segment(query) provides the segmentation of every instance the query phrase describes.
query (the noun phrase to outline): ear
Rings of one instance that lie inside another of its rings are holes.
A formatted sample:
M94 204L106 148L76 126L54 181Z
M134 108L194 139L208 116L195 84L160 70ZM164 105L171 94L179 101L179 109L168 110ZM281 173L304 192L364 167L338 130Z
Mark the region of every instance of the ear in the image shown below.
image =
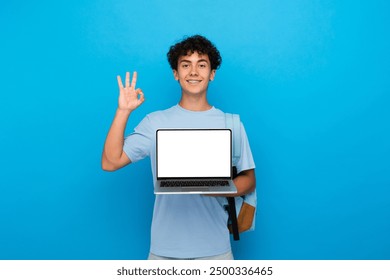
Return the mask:
M215 68L214 70L211 70L210 77L210 81L213 81L215 77L216 72Z
M177 70L174 69L173 71L174 79L178 81L179 79L179 78Z

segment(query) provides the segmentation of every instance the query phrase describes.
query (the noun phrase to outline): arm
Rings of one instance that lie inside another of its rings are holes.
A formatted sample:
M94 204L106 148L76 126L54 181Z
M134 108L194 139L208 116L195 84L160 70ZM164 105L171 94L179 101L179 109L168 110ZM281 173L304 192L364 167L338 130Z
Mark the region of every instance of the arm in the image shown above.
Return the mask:
M144 96L140 88L135 89L137 78L137 74L135 71L130 86L130 75L127 71L125 86L124 88L120 76L117 77L119 89L119 93L118 108L112 124L108 133L104 146L102 157L102 169L108 171L114 171L132 162L123 151L124 137L125 128L130 114L144 102Z
M217 196L230 197L241 196L249 193L254 191L256 187L256 182L254 169L248 169L250 170L245 170L240 172L233 181L237 189L237 193L229 194L205 194L208 196Z
M238 192L231 196L241 196L254 191L256 187L256 182L255 173L254 169L248 169L250 170L245 170L239 173L237 177L233 180Z

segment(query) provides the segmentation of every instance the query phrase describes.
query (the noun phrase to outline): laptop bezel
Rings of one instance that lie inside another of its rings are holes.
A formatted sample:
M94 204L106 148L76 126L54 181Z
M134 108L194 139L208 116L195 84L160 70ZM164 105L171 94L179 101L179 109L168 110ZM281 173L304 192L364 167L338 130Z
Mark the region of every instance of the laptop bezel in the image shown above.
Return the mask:
M232 179L233 170L232 163L232 133L231 129L225 128L164 128L162 129L157 129L155 134L156 138L156 174L157 180L161 181L162 180L227 180ZM210 177L159 177L158 170L158 135L159 131L229 131L229 141L230 147L229 151L230 163L229 173L230 173L228 177L214 177L216 176Z

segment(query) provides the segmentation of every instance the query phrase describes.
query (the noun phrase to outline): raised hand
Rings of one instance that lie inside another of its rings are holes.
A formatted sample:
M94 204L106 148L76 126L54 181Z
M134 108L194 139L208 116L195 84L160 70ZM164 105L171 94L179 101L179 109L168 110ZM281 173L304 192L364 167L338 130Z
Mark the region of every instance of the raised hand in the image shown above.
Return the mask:
M134 72L132 78L131 85L130 82L130 73L126 72L125 84L125 88L119 75L117 77L119 89L119 94L118 107L120 110L133 111L143 103L145 99L144 100L144 95L141 89L139 88L136 89L137 76L137 72Z

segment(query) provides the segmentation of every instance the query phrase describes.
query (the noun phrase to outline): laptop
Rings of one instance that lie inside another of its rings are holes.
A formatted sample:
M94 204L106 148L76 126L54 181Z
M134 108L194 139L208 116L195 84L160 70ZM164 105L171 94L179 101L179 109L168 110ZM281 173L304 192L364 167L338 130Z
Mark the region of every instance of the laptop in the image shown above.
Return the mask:
M156 173L157 179L154 192L156 194L223 194L236 193L237 190L232 180L232 133L230 129L160 129L156 131Z

